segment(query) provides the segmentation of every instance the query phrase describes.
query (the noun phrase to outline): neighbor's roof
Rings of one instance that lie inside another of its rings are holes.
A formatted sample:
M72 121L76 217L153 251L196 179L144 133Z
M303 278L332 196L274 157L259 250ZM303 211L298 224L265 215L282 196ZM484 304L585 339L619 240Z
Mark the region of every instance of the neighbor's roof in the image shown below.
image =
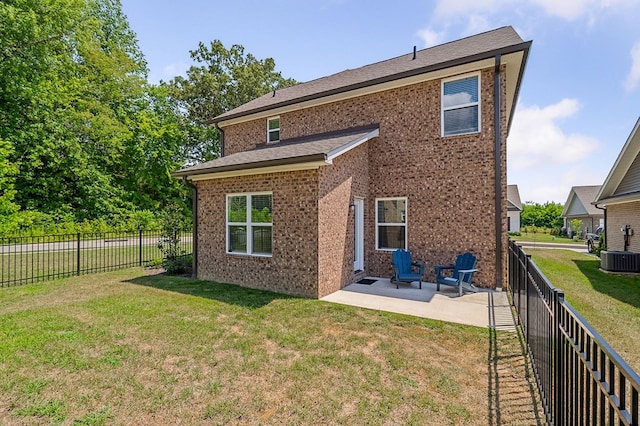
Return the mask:
M595 207L592 203L595 199L601 187L600 185L593 185L589 186L576 186L572 187L562 212L562 217L581 216L587 215L590 216L601 216L604 214L602 210Z
M609 204L636 201L640 200L640 117L636 123L632 131L595 199L594 203L601 204Z
M508 26L440 45L417 51L415 60L412 53L358 68L346 70L332 75L271 92L216 117L211 122L216 123L253 114L350 91L470 63L493 58L497 55L504 55L520 52L518 59L513 61L515 74L507 82L509 95L507 116L510 124L531 42L524 42L512 27Z
M508 210L516 210L523 211L522 207L518 187L517 185L507 185L507 204Z
M300 169L317 167L323 164L330 164L334 158L377 136L379 132L378 124L364 127L349 129L343 131L320 134L302 138L286 140L270 145L262 145L254 149L233 154L183 169L173 173L173 177L190 176L197 176L192 180L215 177L226 177L232 174L245 174L249 171L256 173L265 173L271 171L276 167L287 167L296 166Z

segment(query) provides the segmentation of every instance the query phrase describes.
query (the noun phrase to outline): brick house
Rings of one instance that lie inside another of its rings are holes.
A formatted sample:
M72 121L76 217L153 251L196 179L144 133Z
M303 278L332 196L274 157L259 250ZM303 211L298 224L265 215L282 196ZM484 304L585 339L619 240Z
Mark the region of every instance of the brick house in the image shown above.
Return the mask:
M563 208L561 216L564 220L564 225L569 235L573 237L571 226L571 221L576 219L582 221L581 232L583 237L588 233L593 233L599 225L604 224L604 211L592 204L601 188L601 185L590 185L588 186L576 186L572 187Z
M607 249L611 251L629 251L640 253L640 118L639 118L602 186L595 199L594 204L605 208L605 236ZM631 231L625 245L625 234L622 230L628 226Z
M391 251L404 247L429 266L427 280L433 280L433 265L450 263L458 253L470 250L478 257L477 285L492 288L501 285L505 275L506 217L506 141L531 43L523 41L510 26L495 30L358 68L269 93L212 119L223 133L223 157L173 173L193 184L196 192L196 274L199 278L313 298L323 297L365 276L391 276Z

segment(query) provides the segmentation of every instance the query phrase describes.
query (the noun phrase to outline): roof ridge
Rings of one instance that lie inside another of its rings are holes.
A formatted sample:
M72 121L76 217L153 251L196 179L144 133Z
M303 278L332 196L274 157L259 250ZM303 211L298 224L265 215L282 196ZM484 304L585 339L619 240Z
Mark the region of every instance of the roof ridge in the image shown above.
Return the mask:
M275 91L282 91L303 84L307 84L333 77L339 74L347 72L375 66L388 62L400 59L405 56L412 56L414 52L409 52L385 59L370 63L354 68L347 68L328 75L319 77L311 80L300 82L297 84L282 89L278 89ZM468 39L477 37L509 28L513 29L513 27L509 25L504 26L485 31L477 34L473 34L465 37L453 40L416 50L416 54L455 43L461 42ZM270 92L262 96L270 95Z

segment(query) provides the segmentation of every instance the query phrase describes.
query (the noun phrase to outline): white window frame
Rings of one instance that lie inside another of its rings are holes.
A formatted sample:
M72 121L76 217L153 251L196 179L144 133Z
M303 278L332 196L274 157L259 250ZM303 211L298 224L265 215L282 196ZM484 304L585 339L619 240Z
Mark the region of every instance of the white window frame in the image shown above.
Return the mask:
M479 133L481 132L482 115L481 112L481 72L475 72L441 80L441 137L451 137ZM461 80L476 76L477 76L478 94L478 101L446 107L444 105L444 91L445 83ZM446 111L463 108L473 106L477 106L478 110L478 131L473 131L460 133L450 134L449 135L445 134L445 122L444 117Z
M274 143L279 141L280 139L280 131L281 129L280 116L278 116L268 117L266 127L267 125L267 143ZM278 120L278 127L273 129L270 129L270 122L274 120ZM277 131L278 133L278 139L271 140L271 134Z
M272 257L273 251L273 217L271 223L256 222L252 222L251 213L251 198L254 196L267 195L271 195L272 211L273 212L273 192L251 192L249 193L235 193L226 195L225 219L226 225L226 254L242 255L260 257ZM254 252L253 250L253 227L271 227L272 237L272 253ZM246 197L246 222L229 222L229 205L231 197L239 197L241 196ZM247 248L246 252L230 251L230 226L246 226L246 244Z
M379 229L380 225L387 226L404 226L405 233L404 238L405 245L404 249L408 250L408 197L386 197L382 198L375 198L375 247L377 251L382 251L389 252L397 250L397 248L380 248L379 243ZM396 200L400 200L404 201L405 205L405 218L404 222L397 223L393 222L386 222L381 224L379 221L378 212L378 203L381 201L393 201Z

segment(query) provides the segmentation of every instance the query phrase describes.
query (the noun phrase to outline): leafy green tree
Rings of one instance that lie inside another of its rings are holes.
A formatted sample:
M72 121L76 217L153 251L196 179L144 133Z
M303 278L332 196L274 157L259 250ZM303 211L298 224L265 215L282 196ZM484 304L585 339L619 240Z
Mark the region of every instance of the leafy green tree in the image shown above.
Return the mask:
M8 158L11 153L11 147L9 143L0 139L0 222L2 222L12 214L18 211L19 206L13 202L16 190L13 187L14 182L17 171L17 167L9 162Z
M190 200L188 188L180 181L172 177L171 173L184 165L183 146L186 135L177 104L168 94L168 88L164 86L151 86L146 87L146 95L138 101L135 111L130 120L129 127L132 132L131 143L127 144L121 161L122 173L121 184L126 192L125 199L140 209L159 211L170 205L180 205L183 210L188 210L187 200Z
M5 0L0 5L0 109L0 136L11 143L13 153L10 159L19 169L20 179L15 182L16 200L24 209L41 211L62 217L73 215L78 220L117 215L136 207L127 201L120 180L128 171L122 168L122 157L128 145L136 143L128 123L135 113L136 101L143 96L146 77L146 63L117 0Z
M523 210L521 214L521 222L522 226L534 226L544 228L558 228L562 226L563 222L561 215L562 215L563 206L561 204L552 202L547 202L543 204L530 202L526 202L523 206Z
M36 218L55 222L102 220L110 221L139 212L158 212L170 205L179 205L185 214L189 207L188 189L169 174L185 164L216 158L220 150L220 135L207 123L214 116L277 88L295 84L276 71L273 59L258 60L236 44L227 50L218 40L207 46L201 43L191 54L197 64L188 71L187 78L179 77L158 86L146 84L147 66L134 34L122 12L120 0L3 0L0 4L0 139L6 142L0 145L0 193L3 214L10 215L19 207L23 210L20 220Z
M171 94L178 103L181 111L184 111L184 121L187 137L184 147L186 157L191 164L217 158L220 154L220 135L218 130L210 126L209 122L212 118L273 90L290 86L296 84L295 80L282 77L281 73L275 71L275 61L271 58L260 60L250 54L246 54L242 45L233 45L228 49L217 39L208 46L201 42L196 50L190 52L191 58L197 63L187 71L187 78L179 76L164 84L169 86Z
M578 219L572 219L570 222L570 226L572 230L574 235L579 238L582 238L582 227L583 223L582 220Z

